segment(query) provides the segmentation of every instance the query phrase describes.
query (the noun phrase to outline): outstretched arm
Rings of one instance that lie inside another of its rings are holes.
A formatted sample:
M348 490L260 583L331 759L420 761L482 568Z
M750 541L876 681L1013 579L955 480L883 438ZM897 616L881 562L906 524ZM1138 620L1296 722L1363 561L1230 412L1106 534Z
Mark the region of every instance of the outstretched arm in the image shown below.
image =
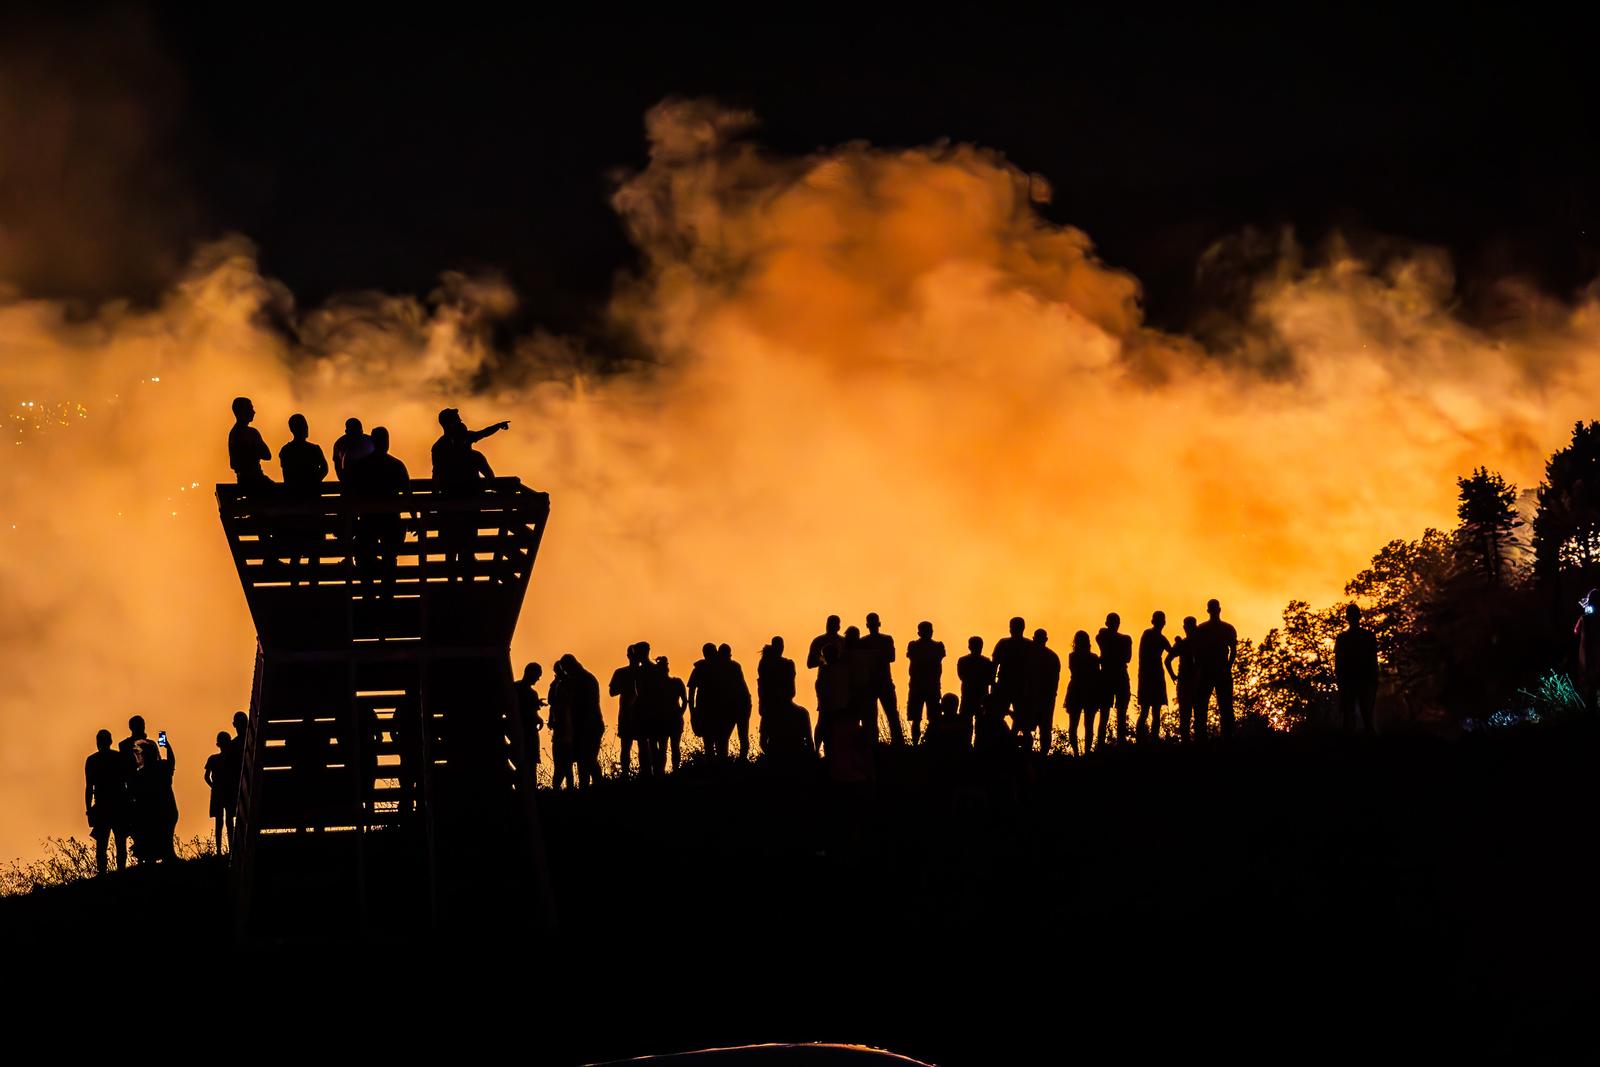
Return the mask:
M509 428L509 421L502 421L477 431L468 430L467 434L471 441L475 443L496 433Z

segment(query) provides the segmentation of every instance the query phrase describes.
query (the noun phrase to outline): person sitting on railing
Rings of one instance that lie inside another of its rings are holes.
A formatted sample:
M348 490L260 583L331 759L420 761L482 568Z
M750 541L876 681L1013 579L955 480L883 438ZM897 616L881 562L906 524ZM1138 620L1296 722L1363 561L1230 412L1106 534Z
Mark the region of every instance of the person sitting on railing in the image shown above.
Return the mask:
M405 523L398 507L393 513L386 510L361 515L356 523L357 569L367 573L367 581L381 583L386 575L392 578L396 552L405 539ZM351 471L351 482L360 497L367 501L377 502L405 496L409 487L409 474L403 462L389 453L389 432L382 426L372 429L374 453L363 460Z
M251 399L241 396L234 399L231 406L236 420L228 435L229 464L241 486L258 487L274 484L261 468L261 461L272 459L272 453L257 430L251 426L255 413Z

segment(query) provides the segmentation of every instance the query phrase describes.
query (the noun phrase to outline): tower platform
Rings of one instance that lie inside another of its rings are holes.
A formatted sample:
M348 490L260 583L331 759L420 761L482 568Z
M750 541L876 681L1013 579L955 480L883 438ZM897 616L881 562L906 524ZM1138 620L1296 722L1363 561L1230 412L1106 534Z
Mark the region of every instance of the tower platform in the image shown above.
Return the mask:
M509 919L506 909L543 924L549 921L548 885L534 804L535 781L516 709L509 646L549 515L549 498L511 477L445 491L427 480L413 480L402 493L378 499L333 482L307 490L222 484L215 488L222 524L257 633L258 643L238 802L233 868L241 932L270 939L339 935L371 938Z

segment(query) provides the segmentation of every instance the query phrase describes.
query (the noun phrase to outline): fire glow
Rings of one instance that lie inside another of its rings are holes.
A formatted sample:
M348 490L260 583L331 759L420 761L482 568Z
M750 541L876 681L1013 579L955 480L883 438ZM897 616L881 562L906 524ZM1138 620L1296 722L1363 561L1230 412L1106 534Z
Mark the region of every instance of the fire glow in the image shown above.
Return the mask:
M1486 333L1453 317L1450 265L1426 249L1379 268L1338 252L1258 278L1238 347L1223 353L1143 325L1137 280L1098 261L1087 235L1040 217L1046 185L988 150L960 145L890 151L854 144L806 158L771 158L743 136L749 117L681 101L650 112L651 164L619 186L613 202L641 252L642 268L616 288L609 315L649 358L614 373L588 373L583 341L535 334L502 348L490 339L517 297L498 281L447 275L429 300L362 294L299 310L239 238L207 246L156 308L111 305L89 318L19 293L0 303L0 400L119 396L62 432L33 432L0 473L0 504L13 525L0 565L5 686L0 696L0 857L33 852L40 835L80 829L75 780L96 731L139 713L175 738L184 835L199 831L205 809L199 770L211 738L246 701L254 638L207 491L186 493L175 512L165 489L225 480L229 400L250 394L274 450L297 410L327 448L348 416L387 426L413 474L425 474L438 408L459 405L473 425L509 418L513 428L483 445L495 469L553 494L553 516L516 641L516 656L546 662L570 650L603 677L642 638L686 673L702 641L729 641L748 670L773 633L802 648L831 611L855 621L876 610L902 644L925 618L952 649L974 632L993 642L1014 613L1048 629L1058 648L1115 609L1133 630L1157 607L1176 620L1216 595L1244 634L1260 634L1291 596L1326 602L1383 542L1452 521L1456 476L1483 463L1527 488L1575 419L1600 414L1600 303L1530 300L1521 319Z

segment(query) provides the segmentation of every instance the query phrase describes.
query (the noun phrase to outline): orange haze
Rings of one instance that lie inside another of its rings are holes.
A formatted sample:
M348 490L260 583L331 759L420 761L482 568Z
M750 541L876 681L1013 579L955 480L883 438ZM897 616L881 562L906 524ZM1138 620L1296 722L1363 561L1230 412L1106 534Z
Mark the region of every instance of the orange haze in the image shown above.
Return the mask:
M874 609L902 642L925 617L954 652L974 632L993 641L1013 613L1048 628L1059 646L1115 609L1136 632L1154 607L1178 618L1215 594L1245 633L1263 632L1290 596L1328 601L1382 542L1452 520L1455 476L1484 463L1526 486L1575 420L1600 410L1600 305L1527 298L1493 331L1455 318L1450 263L1426 249L1377 267L1336 248L1308 267L1287 241L1280 269L1246 280L1254 295L1227 352L1144 326L1138 280L1095 259L1088 235L1039 216L1049 188L993 151L961 144L891 151L853 143L803 159L773 158L742 136L750 119L703 102L668 102L650 112L651 164L618 186L614 203L642 254L643 270L619 283L609 314L647 359L601 376L581 343L540 333L497 349L490 329L517 301L499 280L448 275L427 301L362 293L309 310L257 269L250 244L235 237L200 249L181 281L152 309L111 303L86 316L7 287L0 256L0 401L25 420L47 404L82 404L11 445L0 485L0 857L33 854L45 833L83 833L80 766L102 725L120 736L135 711L175 738L184 835L206 828L200 768L214 734L247 699L254 637L215 516L211 484L228 477L224 446L232 396L252 395L266 440L280 446L289 413L303 411L326 448L348 414L391 427L399 456L423 475L439 407L459 404L473 426L509 417L513 428L484 445L494 466L553 493L554 514L513 651L518 661L573 651L604 679L630 641L648 639L684 672L702 640L730 641L747 667L774 632L801 649L829 611L855 622Z

